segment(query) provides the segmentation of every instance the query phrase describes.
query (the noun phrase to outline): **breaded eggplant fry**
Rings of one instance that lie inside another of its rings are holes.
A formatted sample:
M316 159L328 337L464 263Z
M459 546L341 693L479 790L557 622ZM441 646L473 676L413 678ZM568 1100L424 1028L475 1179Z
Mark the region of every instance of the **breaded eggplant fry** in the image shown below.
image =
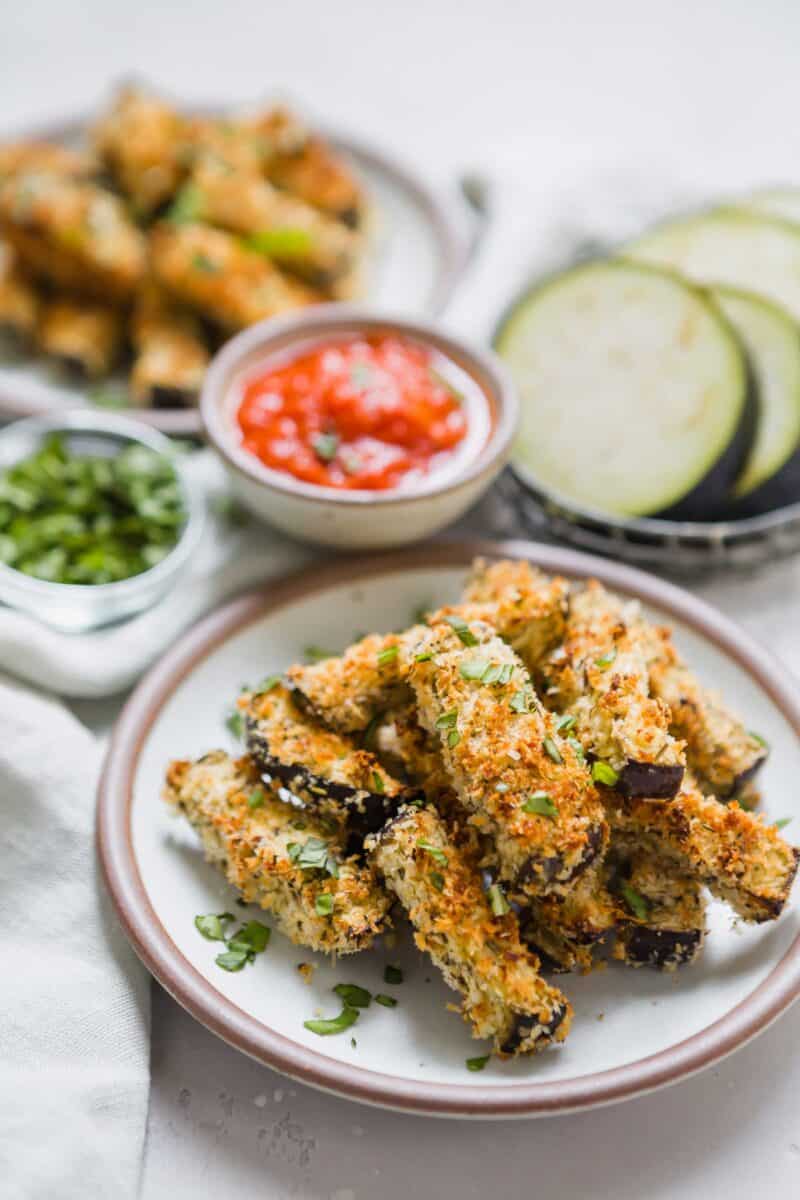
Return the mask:
M438 741L425 731L418 721L412 704L388 711L366 740L366 748L373 749L381 760L387 762L412 783L421 787L428 801L439 804L444 794L452 793L452 786L444 767Z
M131 222L117 197L91 183L44 172L22 171L6 179L0 186L0 233L13 247L24 267L36 275L55 285L105 302L126 300L131 297L143 278L145 263L145 239Z
M279 684L268 691L252 695L244 693L240 701L245 715L247 749L261 769L308 805L321 813L341 817L345 813L352 847L356 849L367 833L377 830L394 814L402 803L421 798L420 793L395 780L385 769L374 754L339 735L317 726L298 708L285 688Z
M401 705L412 698L407 676L409 651L425 633L425 626L415 626L402 634L370 634L350 646L342 656L333 656L309 665L294 665L287 670L286 677L298 702L331 728L343 733L364 732L373 720L388 709Z
M183 153L185 122L178 112L162 100L134 87L128 87L120 91L112 105L92 130L92 137L99 156L113 179L130 201L138 215L149 215L174 194L185 172Z
M482 559L476 559L462 597L465 605L492 605L496 610L490 620L532 671L546 652L563 640L568 609L569 584L562 576L549 577L524 560L503 560L490 564Z
M37 342L40 350L70 372L81 378L94 379L109 373L117 362L123 345L123 324L119 313L113 308L62 298L42 304L37 330Z
M619 778L615 786L625 795L667 798L677 794L685 769L683 746L670 733L670 713L665 703L650 696L647 637L643 633L637 605L628 604L607 592L597 581L590 581L585 587L572 593L565 641L542 663L536 679L545 702L567 718L574 717L574 733L589 756L610 766Z
M496 1053L502 1056L530 1053L566 1038L572 1015L567 999L539 976L537 960L521 945L516 919L510 909L495 917L475 869L449 836L441 819L430 809L405 808L369 842L371 860L408 913L418 947L429 954L451 988L463 995L462 1013L476 1038L492 1038Z
M97 170L97 164L92 156L83 151L73 150L55 143L25 141L0 145L0 181L7 176L13 175L21 171L43 171L48 173L76 178L88 178Z
M608 833L602 805L581 757L573 746L557 732L555 717L545 711L535 694L527 670L512 649L485 624L448 619L428 629L419 646L410 670L420 722L429 734L438 736L444 765L460 801L476 825L494 843L501 879L529 895L562 889L576 879L604 851Z
M13 252L9 247L0 244L0 332L12 336L21 346L34 342L39 313L40 299L35 288L16 264Z
M231 170L213 158L205 158L198 163L189 185L194 202L199 209L198 218L244 236L250 247L327 294L341 299L354 295L357 286L356 269L358 264L361 239L354 233L303 201L276 188L260 175Z
M544 896L527 901L528 906L520 917L523 940L540 954L546 967L557 970L588 972L593 964L593 948L614 930L618 919L617 906L606 885L606 873L604 863L595 863L578 879L573 887L563 895Z
M416 644L426 634L424 625L415 625L401 634L370 635L353 644L342 656L329 658L315 664L290 668L286 675L290 683L321 721L342 732L363 731L378 715L410 698L406 677ZM475 576L467 589L468 604L448 607L431 616L431 621L445 617L486 620L529 663L537 661L546 650L563 636L567 585L563 579L547 577L524 562L502 561L488 568L478 559Z
M362 228L365 223L367 206L365 196L350 167L320 138L311 134L298 149L285 153L277 152L268 157L264 168L267 176L272 183L308 203L352 229Z
M155 286L146 285L137 298L131 322L131 339L136 352L131 375L131 388L137 403L155 408L170 408L188 406L196 401L209 359L209 352L204 340L200 323L193 315L178 308Z
M152 270L159 284L175 298L226 330L238 330L263 319L306 306L319 300L319 296L304 285L285 276L264 256L243 247L240 240L232 234L196 223L178 225L163 223L152 232L150 240Z
M388 923L389 900L371 868L345 857L342 850L316 822L314 815L297 809L277 798L260 778L257 768L248 758L234 760L221 751L213 751L195 762L173 761L167 772L164 799L183 813L202 838L207 859L219 867L248 903L255 903L271 913L281 931L295 943L324 953L350 954L367 948ZM317 903L324 896L330 897L332 912L318 912Z
M667 971L695 961L702 951L705 937L706 902L701 883L694 877L682 873L667 859L660 855L642 851L635 846L609 867L611 886L617 899L618 913L617 936L613 954L615 958L632 966L650 965Z
M257 126L247 117L207 117L195 116L185 120L182 159L185 165L192 171L200 161L211 159L230 171L254 175L262 171L268 150Z
M650 683L653 694L669 707L671 715L671 729L674 736L685 740L687 761L699 779L703 789L725 800L733 795L754 776L768 756L768 749L763 741L745 729L741 722L728 710L719 696L703 687L678 654L667 628L651 629Z
M679 869L703 882L715 896L725 901L746 921L761 922L777 918L787 902L797 870L800 851L786 842L761 816L743 810L735 803L726 805L702 793L690 780L673 800L626 799L607 791L607 812L615 841L618 834L633 840L643 849L652 849L673 861Z

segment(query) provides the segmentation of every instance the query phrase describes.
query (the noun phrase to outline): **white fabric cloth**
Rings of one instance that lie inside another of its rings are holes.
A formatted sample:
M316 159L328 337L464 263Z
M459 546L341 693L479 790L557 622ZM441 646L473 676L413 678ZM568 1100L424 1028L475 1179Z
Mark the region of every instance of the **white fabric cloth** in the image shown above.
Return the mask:
M90 733L57 702L0 676L0 807L2 826L0 868L0 1184L3 1200L133 1200L138 1191L147 1110L149 1078L149 980L117 925L99 875L94 843L94 804L101 749Z

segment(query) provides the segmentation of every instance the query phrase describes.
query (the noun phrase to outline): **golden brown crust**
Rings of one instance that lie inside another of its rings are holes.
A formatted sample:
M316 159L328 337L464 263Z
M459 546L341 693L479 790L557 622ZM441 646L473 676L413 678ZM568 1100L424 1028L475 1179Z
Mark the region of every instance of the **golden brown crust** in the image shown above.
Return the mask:
M123 345L123 323L119 313L109 307L63 298L43 303L40 308L36 336L39 349L69 369L89 378L97 378L109 372L119 359Z
M122 89L109 109L92 129L92 137L99 156L115 181L131 201L138 214L150 214L173 195L185 172L185 161L182 153L186 135L186 121L176 110L158 97L133 87Z
M295 943L326 953L349 954L367 948L388 922L389 901L371 869L345 857L342 844L311 814L283 802L264 783L250 758L232 759L222 751L213 751L195 762L175 761L167 769L164 798L185 815L203 839L207 858L221 867L227 878L248 903L256 903L273 915L281 931ZM292 858L291 845L305 845L311 837L327 844L337 862L335 876L323 869L306 870ZM319 915L316 901L324 895L332 897L332 914ZM252 798L258 788L258 804L254 808Z
M466 629L475 646L466 646L452 625L444 622L428 630L409 673L421 725L438 740L444 765L462 805L471 813L473 823L493 840L502 879L530 894L559 890L579 876L604 849L608 831L602 807L585 765L572 746L557 732L555 718L544 710L534 692L526 669L514 651L487 626L473 621ZM503 673L495 683L487 683L476 676L482 664ZM535 812L536 794L544 795L544 813Z
M521 945L516 919L510 911L501 916L494 916L475 869L449 836L442 820L430 809L405 809L376 837L371 854L375 864L408 913L419 949L427 952L443 974L446 982L463 996L462 1012L476 1038L493 1038L495 1051L501 1055L530 1053L567 1036L572 1012L566 997L539 976L537 959Z

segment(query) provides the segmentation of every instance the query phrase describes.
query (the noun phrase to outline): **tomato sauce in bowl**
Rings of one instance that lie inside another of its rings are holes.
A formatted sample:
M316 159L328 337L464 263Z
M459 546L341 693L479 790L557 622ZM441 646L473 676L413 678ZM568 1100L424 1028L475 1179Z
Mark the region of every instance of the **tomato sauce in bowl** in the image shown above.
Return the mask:
M437 351L411 339L392 333L346 336L306 347L289 358L271 361L245 378L235 416L243 447L264 465L306 483L339 490L406 491L432 474L446 472L483 447L489 435L491 423L485 397L466 373Z

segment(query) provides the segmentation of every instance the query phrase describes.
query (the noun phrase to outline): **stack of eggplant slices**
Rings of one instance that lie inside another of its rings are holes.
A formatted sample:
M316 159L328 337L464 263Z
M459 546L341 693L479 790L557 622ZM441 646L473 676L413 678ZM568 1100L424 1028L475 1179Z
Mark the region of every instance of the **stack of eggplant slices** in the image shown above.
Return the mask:
M692 521L734 520L763 514L800 500L800 187L764 190L723 207L667 221L620 248L614 258L583 263L535 284L504 317L494 343L515 377L523 400L523 419L515 466L540 488L595 511L619 517L654 517Z

